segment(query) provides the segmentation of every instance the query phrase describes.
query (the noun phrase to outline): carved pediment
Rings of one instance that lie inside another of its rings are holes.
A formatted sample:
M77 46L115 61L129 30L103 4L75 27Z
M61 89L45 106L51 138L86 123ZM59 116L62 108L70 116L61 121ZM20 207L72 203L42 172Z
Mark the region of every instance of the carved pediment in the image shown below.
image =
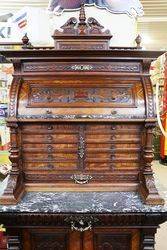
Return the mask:
M90 16L87 20L85 13L84 4L82 4L81 7L79 16L79 20L78 21L75 17L71 17L64 25L60 27L63 30L55 30L54 35L52 36L55 41L55 48L58 49L109 49L109 42L112 37L109 30L104 30L104 28L95 18L91 17ZM83 40L86 40L84 45Z

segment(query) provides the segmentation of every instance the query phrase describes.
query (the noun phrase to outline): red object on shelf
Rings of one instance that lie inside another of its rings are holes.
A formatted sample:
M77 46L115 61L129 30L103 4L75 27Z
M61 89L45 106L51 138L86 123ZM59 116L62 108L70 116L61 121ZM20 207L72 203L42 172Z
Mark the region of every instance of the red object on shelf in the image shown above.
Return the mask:
M163 115L161 116L162 120L163 126L166 132L167 132L167 54L166 54L165 71L164 85L163 102ZM160 151L161 159L162 163L167 164L167 138L165 138L162 134L160 144L161 148Z
M8 237L4 236L4 234L1 230L0 232L0 250L7 250L7 238Z

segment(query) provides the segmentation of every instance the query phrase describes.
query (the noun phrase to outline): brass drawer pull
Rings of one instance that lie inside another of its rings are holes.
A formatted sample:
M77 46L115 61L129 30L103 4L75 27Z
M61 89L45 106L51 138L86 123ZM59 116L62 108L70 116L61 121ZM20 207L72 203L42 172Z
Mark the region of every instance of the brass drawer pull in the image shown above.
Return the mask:
M112 125L111 128L111 130L116 130L116 126L114 125Z
M53 136L49 135L48 134L47 138L50 142L51 141L53 140Z
M71 230L73 231L84 232L90 230L92 230L92 223L91 221L87 222L85 222L81 219L80 221L76 223L77 222L71 221Z
M48 125L47 129L49 130L53 130L53 125Z
M78 150L78 154L79 158L83 159L83 158L85 154L85 141L83 137L81 136L80 135L79 141Z
M93 66L91 65L86 64L84 65L80 64L82 65L77 64L79 65L75 64L77 65L72 65L71 68L72 70L77 71L89 71L93 69Z
M53 160L54 159L53 155L48 155L47 159L49 160Z
M48 153L53 152L53 146L49 145L48 144L47 151L48 152L50 152Z
M55 169L54 168L54 166L50 164L46 166L48 167L47 168L51 170Z
M73 179L76 184L80 184L81 185L89 183L89 182L93 177L89 175L79 174L77 174L79 175L75 174L70 178Z

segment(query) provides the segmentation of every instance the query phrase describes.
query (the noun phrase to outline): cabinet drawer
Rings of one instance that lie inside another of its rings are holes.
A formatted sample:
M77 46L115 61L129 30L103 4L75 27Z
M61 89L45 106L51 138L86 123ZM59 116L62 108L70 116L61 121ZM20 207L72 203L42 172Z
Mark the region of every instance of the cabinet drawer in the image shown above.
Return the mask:
M84 182L85 177L89 179L85 181L84 188L95 185L96 186L108 186L118 182L125 183L137 184L140 168L139 169L141 158L141 132L140 134L141 124L124 124L118 123L114 124L102 123L88 123L72 123L66 124L62 123L44 124L40 123L36 124L30 124L31 128L31 131L29 135L29 128L27 124L24 125L21 136L22 142L22 153L23 167L26 181L36 183L52 182L56 185L60 183L63 185L68 184L75 188L80 188L82 185L77 184Z
M46 123L41 123L37 122L39 123L28 123L23 125L22 128L22 132L23 136L25 134L29 135L32 134L41 134L39 135L48 134L62 134L66 135L67 134L74 135L78 133L78 128L77 126L73 126L73 124L67 123L69 124L61 123L56 123L56 124L52 122L53 123L44 122Z
M78 158L77 154L63 153L50 153L46 154L45 152L45 154L37 153L34 154L30 153L24 153L23 158L24 161L38 161L51 162L55 161L56 162L73 162L78 160Z
M60 173L67 170L72 171L77 170L78 166L78 163L75 161L60 162L50 161L39 161L41 160L37 161L38 162L32 161L24 162L23 167L25 171L25 172L34 171L34 174L37 171L44 172L42 171L46 172L47 170L48 174L50 171L59 171Z
M38 183L40 180L40 182L62 184L67 184L77 189L81 188L85 188L85 189L90 187L93 185L101 185L105 186L105 185L109 186L109 184L114 183L125 183L137 184L138 180L138 172L136 171L126 171L126 174L122 171L117 172L113 173L105 171L105 173L101 171L97 172L98 171L86 172L82 173L79 171L77 171L66 169L66 171L59 171L52 169L53 170L47 169L35 171L29 170L25 170L25 180L29 182L33 182Z
M76 143L78 138L77 139L77 135L61 134L55 134L57 135L53 134L48 135L42 134L44 135L38 135L34 134L33 136L25 135L22 136L22 142L25 143L42 143L40 144L46 143L50 143L65 144Z

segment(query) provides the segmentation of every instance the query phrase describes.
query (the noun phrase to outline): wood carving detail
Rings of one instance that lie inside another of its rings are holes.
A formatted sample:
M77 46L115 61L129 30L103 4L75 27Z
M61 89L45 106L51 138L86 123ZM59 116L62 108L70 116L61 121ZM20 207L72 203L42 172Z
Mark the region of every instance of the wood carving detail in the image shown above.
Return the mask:
M99 44L97 43L93 45L94 44L86 44L82 43L84 44L78 44L80 45L75 44L71 45L67 44L64 43L63 45L63 43L59 45L59 49L66 50L70 50L75 49L75 50L79 49L88 50L105 50L106 48L106 46L102 44Z
M74 215L70 214L40 213L27 213L21 212L23 213L0 213L0 217L1 223L7 226L17 225L18 226L30 226L34 225L39 226L54 226L56 225L57 227L64 226L69 226L69 222L71 221L71 218L76 220L81 218L81 215L84 219L85 218L85 214L76 214ZM94 222L94 219L96 222L96 226L119 226L121 227L122 225L127 226L137 226L135 225L142 226L159 226L157 225L166 221L166 215L162 215L162 213L156 213L156 215L153 214L155 213L147 213L149 214L141 213L130 213L115 214L111 213L109 214L97 214L92 216L92 214L87 214L86 217L90 219Z
M148 118L151 118L155 116L154 113L154 102L153 91L151 82L148 78L144 78L146 88L146 92L148 100L147 107L147 114Z
M37 232L31 231L33 232L30 232L33 244L33 249L40 250L44 249L55 250L67 250L67 234L62 232L54 232L36 231Z
M153 158L154 158L152 142L153 138L153 128L155 127L155 123L146 123L145 125L146 143L145 147L143 149L143 157L144 165L143 174L142 172L140 176L140 180L143 184L143 185L140 189L141 196L145 198L147 204L155 205L158 200L158 203L163 205L164 204L164 200L161 198L155 185L155 183L152 168L151 169Z
M71 104L76 103L89 103L93 104L104 103L128 104L133 104L133 100L132 96L133 92L131 87L127 87L101 88L67 88L39 87L41 88L31 85L30 89L29 98L29 105L33 106L34 103L41 103L39 104L51 102L52 103L67 103Z
M109 30L107 30L103 31L104 27L101 25L99 23L95 18L89 18L86 23L86 17L84 7L84 3L83 5L82 3L79 18L79 22L76 18L72 17L61 27L62 31L58 30L55 30L54 35L52 36L55 41L55 49L68 50L66 49L75 50L104 50L109 49L109 41L112 37ZM70 44L68 40L69 39L71 40Z
M128 250L130 249L131 241L131 235L129 234L117 234L111 233L107 234L103 233L95 233L95 249L102 250Z
M73 71L77 71L104 72L137 72L135 73L140 72L140 64L138 63L127 63L129 62L123 63L116 63L112 62L100 63L92 63L88 64L80 63L71 63L69 62L68 64L62 63L51 63L49 62L45 64L39 63L24 63L24 67L23 68L24 72L50 72L67 71L71 72ZM67 45L65 46L69 46L71 45Z
M142 249L145 250L149 249L150 250L154 250L155 248L155 237L156 229L152 228L154 229L143 229L142 236L142 240L141 244L142 242L141 246L142 244Z
M21 84L21 79L18 77L17 77L14 79L13 80L11 88L10 96L9 111L9 117L14 117L16 116L17 108L18 92L19 89Z

